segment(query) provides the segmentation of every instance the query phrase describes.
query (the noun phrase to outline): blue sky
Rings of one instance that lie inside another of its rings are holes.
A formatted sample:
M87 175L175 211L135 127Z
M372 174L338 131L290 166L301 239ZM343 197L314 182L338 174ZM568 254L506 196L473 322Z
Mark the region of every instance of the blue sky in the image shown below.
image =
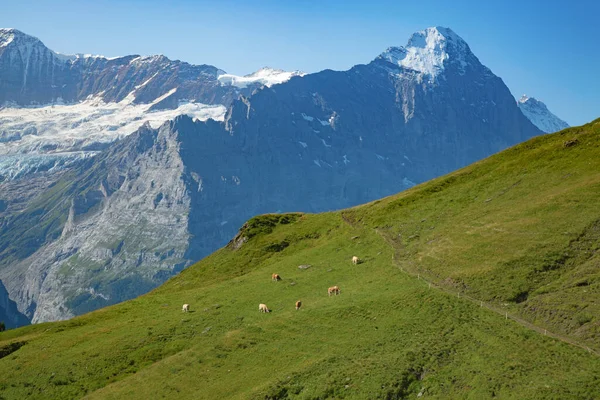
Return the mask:
M65 53L89 53L115 56L129 54L160 54L197 64L211 64L234 74L246 74L264 66L315 72L326 68L343 70L360 63L367 63L390 45L404 45L413 32L431 26L448 26L466 40L479 59L504 81L517 98L524 93L544 101L555 114L574 126L600 117L600 68L599 1L512 1L481 1L434 0L426 1L278 0L194 0L157 1L153 0L54 0L50 1L0 0L0 26L16 28L38 37L51 49Z

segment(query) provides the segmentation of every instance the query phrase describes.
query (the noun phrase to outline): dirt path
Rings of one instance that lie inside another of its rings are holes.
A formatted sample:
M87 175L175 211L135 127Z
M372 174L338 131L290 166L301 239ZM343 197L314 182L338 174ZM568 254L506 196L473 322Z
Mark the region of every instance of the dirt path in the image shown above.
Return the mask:
M545 336L551 337L571 345L579 347L596 356L600 356L600 352L567 336L555 333L541 327L535 325L519 317L512 315L505 310L499 308L493 305L472 297L460 292L440 285L428 279L423 273L410 270L404 265L400 265L399 260L399 251L398 247L393 240L380 231L375 228L375 232L391 246L394 251L393 256L393 263L405 273L422 281L432 289L436 289L459 298L467 300L480 306L503 316L507 319L510 319L529 329L531 329ZM344 222L351 223L344 218Z
M400 251L397 245L393 240L378 229L374 229L377 234L393 249L393 263L405 273L421 281L431 289L436 289L443 292L471 302L505 317L506 319L510 319L527 328L535 331L545 336L551 337L573 346L586 350L589 353L600 357L600 352L567 336L555 333L531 323L519 317L513 315L502 309L478 299L472 297L460 292L438 284L430 279L421 272L416 272L405 266L407 265L400 265L399 258ZM341 216L344 222L354 228L356 228L355 224L342 212Z

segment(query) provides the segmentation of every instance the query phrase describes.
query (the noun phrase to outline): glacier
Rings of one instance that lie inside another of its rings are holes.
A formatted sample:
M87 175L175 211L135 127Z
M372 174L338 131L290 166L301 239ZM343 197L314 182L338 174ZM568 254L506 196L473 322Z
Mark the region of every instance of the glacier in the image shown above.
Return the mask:
M155 128L179 115L186 115L196 120L204 121L208 119L223 121L226 110L225 105L210 105L199 103L181 101L176 109L151 110L154 104L160 101L161 97L148 104L132 104L130 96L119 102L105 102L100 98L96 97L77 104L64 104L60 103L38 106L12 106L0 108L0 176L6 179L12 179L23 176L28 173L67 166L77 159L93 156L111 143L132 133L146 123Z

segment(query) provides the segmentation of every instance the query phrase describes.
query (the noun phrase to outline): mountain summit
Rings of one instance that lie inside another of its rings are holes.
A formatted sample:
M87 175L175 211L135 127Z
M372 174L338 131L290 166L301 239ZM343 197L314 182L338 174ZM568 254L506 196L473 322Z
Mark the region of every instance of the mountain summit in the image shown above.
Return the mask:
M547 106L542 102L532 97L528 97L527 95L523 95L518 102L518 106L526 117L543 132L550 133L558 131L570 127L567 123L548 110Z
M12 28L0 28L0 49L10 46L44 46L42 42L37 38L33 36L26 34L19 30Z
M475 61L479 64L466 42L449 28L439 27L433 27L414 33L409 39L406 47L390 47L378 57L400 67L420 73L427 76L431 81L435 81L438 76L444 71L446 67L453 66L458 69L461 73L465 73L465 69L469 63Z

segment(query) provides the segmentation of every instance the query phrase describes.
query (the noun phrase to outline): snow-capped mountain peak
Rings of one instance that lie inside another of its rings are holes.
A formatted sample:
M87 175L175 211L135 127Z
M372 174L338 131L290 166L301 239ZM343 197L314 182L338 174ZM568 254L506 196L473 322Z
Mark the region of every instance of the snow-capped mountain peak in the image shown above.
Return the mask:
M7 46L14 41L22 42L26 41L31 42L36 42L36 41L41 43L38 39L32 36L26 34L16 29L12 28L0 28L0 48Z
M11 54L11 58L19 57L23 60L28 60L33 53L42 54L55 60L55 61L64 62L78 58L75 56L67 55L54 52L46 47L40 39L13 28L0 28L0 54L4 53Z
M449 28L439 27L431 27L413 34L408 41L406 47L390 47L377 58L383 59L395 65L427 75L434 79L443 72L448 63L455 64L458 68L460 73L463 73L470 56L474 57L465 41Z
M15 50L22 55L26 55L31 53L32 49L36 48L40 52L46 52L53 55L57 59L64 62L69 61L74 61L78 59L93 58L98 58L115 59L113 58L108 58L101 55L85 54L65 54L53 51L47 48L41 40L35 37L13 28L0 28L0 51L10 48Z
M268 67L264 67L255 72L244 76L239 76L225 73L217 77L221 85L229 85L244 88L251 84L259 84L269 87L273 85L283 83L295 76L303 76L307 74L300 71L285 71L280 69L276 69Z
M34 48L45 50L46 48L42 42L38 38L24 33L14 28L0 28L0 52L6 51L9 49L15 49L23 53L29 51Z
M525 93L518 101L517 104L525 116L537 127L544 132L549 133L555 132L570 127L567 123L548 110L547 106L542 102L532 97L528 97Z
M14 29L10 28L0 28L0 48L5 47L9 44L14 40Z

